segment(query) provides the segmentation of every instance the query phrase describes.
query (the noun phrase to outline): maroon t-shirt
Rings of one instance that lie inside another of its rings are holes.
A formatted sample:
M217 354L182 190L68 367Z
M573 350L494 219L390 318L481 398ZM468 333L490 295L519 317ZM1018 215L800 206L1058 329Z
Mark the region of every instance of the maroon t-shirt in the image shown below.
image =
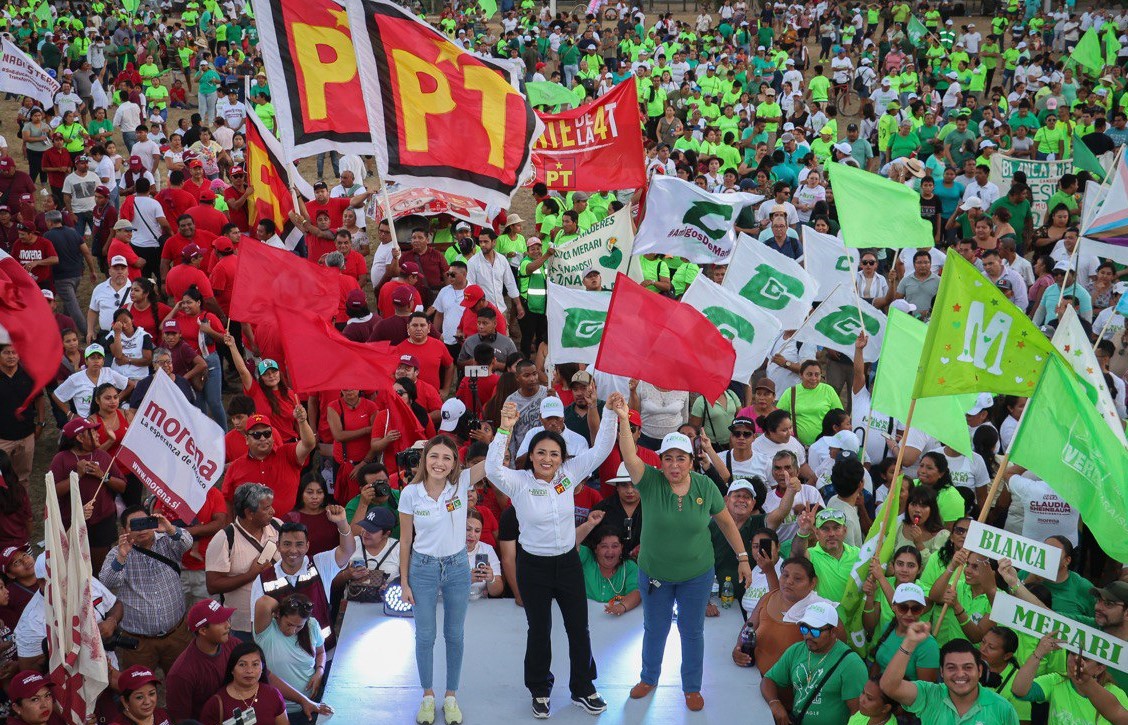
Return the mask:
M198 719L205 704L222 685L229 656L240 641L234 637L230 637L227 642L221 645L217 654L210 656L201 651L193 641L175 661L165 678L166 698L166 710L175 720Z
M235 709L246 710L247 703L228 694L224 686L207 701L202 710L200 720L205 725L221 725L223 721L232 717ZM281 692L268 684L260 683L258 693L252 702L252 707L255 713L257 722L266 725L274 723L277 717L285 713L285 703Z

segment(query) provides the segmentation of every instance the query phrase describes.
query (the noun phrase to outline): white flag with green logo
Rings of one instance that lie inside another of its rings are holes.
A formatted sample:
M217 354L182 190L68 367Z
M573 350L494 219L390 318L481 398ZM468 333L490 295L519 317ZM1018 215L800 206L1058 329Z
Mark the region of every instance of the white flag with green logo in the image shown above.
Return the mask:
M869 338L862 356L866 362L874 362L879 358L886 321L886 316L868 303L857 298L851 287L839 286L818 307L803 326L794 336L794 340L807 342L838 351L852 359L858 334L864 329Z
M574 239L561 246L554 247L554 252L547 264L548 277L554 283L582 290L584 272L591 267L600 272L605 286L612 286L617 273L631 274L628 270L631 261L634 235L630 207L624 207L582 232ZM636 263L632 269L639 269Z
M721 285L773 316L785 330L799 328L807 316L818 289L818 283L795 261L747 235L741 234Z
M858 266L858 250L847 249L840 238L818 232L807 226L802 226L802 235L804 254L803 261L805 269L818 284L819 292L815 297L815 301L821 301L837 286L841 285L849 288L853 286Z
M576 290L549 282L547 286L547 312L549 356L553 364L570 362L594 364L596 359L606 320L612 293Z
M727 263L732 254L737 235L734 224L743 207L760 203L764 196L743 192L712 194L695 185L672 176L656 176L652 178L645 202L645 215L635 238L633 254L661 253L683 258L695 263Z
M746 383L767 357L775 340L782 330L779 320L733 292L715 283L702 273L693 282L680 300L704 314L733 345L737 356L732 376L733 380Z

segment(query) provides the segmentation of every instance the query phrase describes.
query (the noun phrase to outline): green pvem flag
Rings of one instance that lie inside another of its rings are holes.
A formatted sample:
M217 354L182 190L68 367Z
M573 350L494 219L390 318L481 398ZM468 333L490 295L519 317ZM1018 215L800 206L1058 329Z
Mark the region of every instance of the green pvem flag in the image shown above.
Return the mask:
M549 81L531 81L526 83L526 95L530 105L534 107L541 106L565 106L569 108L576 106L577 102L576 96L561 84Z
M1119 58L1119 52L1122 46L1115 32L1111 28L1106 30L1103 37L1106 61L1106 65L1116 65Z
M1057 354L1050 340L993 284L975 267L949 248L932 313L912 395L916 398L953 395L974 392L1030 396L1048 359Z
M488 19L497 13L497 4L496 0L477 0L477 5L483 12L484 18Z
M1029 469L1045 480L1068 503L1077 509L1103 549L1118 561L1128 560L1128 487L1128 451L1115 436L1088 397L1084 385L1064 361L1054 358L1049 361L1033 394L1011 444L1010 455L1011 462Z
M929 32L927 28L919 21L915 15L911 15L907 24L906 32L912 45L919 48L923 43L925 38Z
M853 248L885 247L894 249L928 247L934 246L933 226L921 217L919 194L908 187L870 172L842 164L831 164L829 168L831 186L835 199L844 245Z
M1099 160L1081 139L1080 137L1074 134L1072 149L1072 160L1075 171L1088 171L1094 175L1097 181L1103 181L1107 173Z
M53 28L54 24L54 17L52 13L48 2L42 2L35 7L34 12L35 17L41 22L44 23L49 27Z
M1105 64L1105 51L1102 47L1101 39L1096 29L1090 28L1081 38L1068 59L1086 71L1089 75L1096 76L1101 74Z
M911 394L927 332L926 324L899 310L892 309L887 319L872 399L873 410L890 416L902 422L906 421L912 400ZM912 427L921 430L969 458L973 450L965 415L975 402L976 394L970 394L925 398L917 401L912 418Z
M898 512L901 488L904 483L903 476L898 475L892 485L888 496L868 532L865 540L859 551L858 559L848 579L838 611L847 635L847 643L861 654L865 655L871 643L867 641L862 619L864 599L861 589L869 572L870 561L876 556L883 568L890 562L896 547L896 519ZM879 537L883 521L885 521L885 539Z
M122 4L124 9L131 15L135 14L139 6L139 0L122 0Z

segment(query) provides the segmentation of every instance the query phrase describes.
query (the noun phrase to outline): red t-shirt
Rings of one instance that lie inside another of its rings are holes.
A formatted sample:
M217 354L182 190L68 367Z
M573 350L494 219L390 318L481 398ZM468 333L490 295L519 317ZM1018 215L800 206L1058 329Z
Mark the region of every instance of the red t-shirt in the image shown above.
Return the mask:
M183 341L203 357L216 351L215 340L200 331L201 323L206 321L213 329L219 332L225 332L225 328L215 314L211 312L203 312L197 316L191 316L179 312L172 318L179 323Z
M349 319L345 305L348 294L353 290L359 289L359 285L357 279L339 271L337 280L339 291L339 303L338 310L333 320L336 323L343 323Z
M248 448L244 431L236 430L233 429L226 434L225 439L225 446L226 452L225 459L225 463L229 463L248 454Z
M244 192L237 189L233 186L230 186L223 191L223 196L228 204L228 211L227 213L231 223L235 223L242 232L250 232L248 209L248 204L252 202L248 198L248 203L238 209L232 206L232 202L242 197Z
M153 337L154 341L161 339L160 332L161 323L172 309L163 303L151 304L146 310L139 310L134 308L132 301L128 301L125 306L132 313L134 326L143 329Z
M477 313L473 310L469 309L465 309L460 322L460 328L465 340L477 333ZM493 303L487 301L486 304L497 313L497 332L503 335L507 335L507 322L504 313L497 308Z
M166 219L175 227L176 221L181 215L197 204L197 198L183 188L175 187L167 187L156 194L154 198L160 203L165 212Z
M305 234L305 238L307 246L308 260L312 262L319 263L326 254L336 251L335 241L335 237L324 238L313 233Z
M211 269L209 279L218 304L225 315L230 315L230 306L237 261L237 257L234 253L224 256L218 257Z
M478 383L478 402L480 407L484 406L486 402L492 398L496 389L500 376L492 373L489 377L477 379ZM466 405L468 411L473 411L473 398L471 394L469 383L470 379L464 377L460 382L455 396Z
M296 454L297 443L276 444L273 450L264 459L260 460L247 455L228 464L224 477L223 492L226 501L230 503L239 485L250 482L266 484L275 492L273 506L277 512L287 512L292 510L295 505L303 461L299 461Z
M376 403L369 399L361 397L355 408L351 408L339 397L330 402L327 407L337 413L341 420L343 431L352 431L367 427L373 426L378 410ZM382 438L384 434L382 428L376 436L377 431L373 428L373 436L357 438L346 442L333 442L333 449L334 458L339 462L346 460L353 462L359 461L366 455L370 447L370 437Z
M344 270L344 274L354 277L359 281L366 277L368 272L365 257L355 250L350 250L346 257Z
M481 515L483 519L480 540L496 548L496 537L498 529L498 520L494 513L486 506L480 504L474 507Z
M608 456L598 469L598 473L601 484L601 492L604 498L615 495L615 486L606 482L617 475L618 468L622 462L622 457L617 442ZM660 460L656 452L641 446L637 446L639 458L646 464L655 467L660 467Z
M296 427L293 417L293 408L300 403L297 396L292 390L286 397L276 393L279 414L274 414L259 382L256 380L243 392L255 401L257 413L264 415L269 419L276 432L283 441L294 440L298 438ZM284 511L290 509L278 509Z
M409 338L393 348L397 355L409 354L415 356L420 363L419 379L438 389L442 387L441 370L444 366L449 366L453 364L451 355L441 340L428 336L422 344L416 344Z
M53 147L44 152L41 163L43 167L66 167L68 171L58 172L47 172L48 183L50 187L61 189L64 185L65 179L73 162L71 153L65 149L58 149Z
M206 187L210 187L210 182L203 176L199 185L190 178L185 180L182 186L184 191L190 194L193 198L193 202L191 206L195 206L198 202L202 190ZM170 223L174 223L176 220L170 220Z
M40 261L57 256L57 252L50 241L38 235L32 242L28 243L18 239L12 249L11 256L21 263L33 261ZM53 279L53 266L38 266L28 271L41 286L50 285Z
M181 255L182 249L190 243L194 243L204 251L205 263L210 256L213 242L217 235L198 228L192 238L186 238L179 234L172 235L165 243L160 258L168 260L175 266L182 264ZM173 227L177 229L175 220L169 220Z
M198 231L205 231L215 236L222 234L222 228L230 221L226 215L209 204L198 204L188 209L186 213L192 217L196 225Z
M326 202L322 203L315 200L306 202L305 206L311 221L316 222L318 211L325 210L329 216L329 226L334 229L339 228L342 224L344 210L350 207L352 200L345 198L329 198ZM311 253L311 259L316 259L314 258Z
M131 281L138 279L142 276L143 270L133 265L140 258L133 249L131 245L117 238L112 238L105 253L105 258L108 260L116 256L124 256L129 264L128 277Z
M206 273L200 268L185 264L178 264L170 269L165 279L165 286L170 298L175 301L179 301L187 290L194 284L205 300L215 296L214 291Z
M199 525L210 523L216 514L227 511L227 503L220 488L212 487L207 490L205 501L200 510L193 518L187 520L179 519L180 523L185 526ZM194 537L193 546L182 556L181 565L183 569L194 571L202 571L205 567L205 554L212 536L199 538ZM168 516L170 511L158 501L157 506L158 510Z
M406 287L412 291L412 308L423 304L422 297L419 292L415 287L404 282L393 279L384 284L380 289L377 299L377 312L381 318L385 318L393 316L395 311L392 301L392 296L396 289L400 287Z

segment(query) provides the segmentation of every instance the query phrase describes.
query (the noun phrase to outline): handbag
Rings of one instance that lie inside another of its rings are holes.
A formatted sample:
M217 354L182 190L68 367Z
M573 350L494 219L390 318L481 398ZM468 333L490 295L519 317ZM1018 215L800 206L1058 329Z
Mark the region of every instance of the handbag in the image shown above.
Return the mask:
M789 713L789 725L801 725L810 707L837 668L852 651L847 650L826 673L816 687L811 693L803 707L797 714Z
M389 576L379 568L398 544L399 540L395 540L393 544L376 563L376 568L369 568L365 576L349 582L346 591L346 597L349 601L363 603L383 603L383 593ZM366 567L368 562L367 553L362 551Z

